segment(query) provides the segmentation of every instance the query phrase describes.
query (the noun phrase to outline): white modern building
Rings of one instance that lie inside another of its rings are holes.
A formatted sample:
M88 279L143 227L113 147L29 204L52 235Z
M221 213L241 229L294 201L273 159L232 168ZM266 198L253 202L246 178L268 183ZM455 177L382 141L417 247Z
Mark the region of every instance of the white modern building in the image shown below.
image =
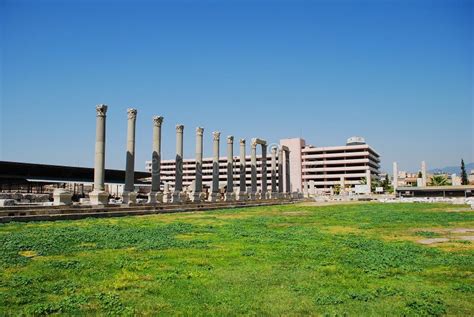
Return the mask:
M366 144L364 139L359 137L348 138L346 145L341 146L319 147L306 144L305 140L301 138L281 139L279 145L288 147L290 151L290 192L303 192L303 184L312 185L316 189L323 192L329 192L334 186L343 184L347 188L352 188L356 185L379 178L380 156L373 148ZM175 174L175 160L161 160L161 181L173 186ZM183 163L183 186L189 186L193 184L195 172L195 159L185 159ZM202 168L204 188L209 188L212 181L212 158L204 158ZM225 187L227 180L227 157L219 157L219 178L220 186ZM238 187L240 183L239 168L239 157L234 155L234 166L233 171L234 187ZM246 185L248 189L251 184L251 177L250 156L246 156ZM271 188L271 155L267 155L267 187ZM261 189L261 154L257 159L257 186ZM146 161L146 170L151 173L151 161ZM280 163L277 155L277 174Z

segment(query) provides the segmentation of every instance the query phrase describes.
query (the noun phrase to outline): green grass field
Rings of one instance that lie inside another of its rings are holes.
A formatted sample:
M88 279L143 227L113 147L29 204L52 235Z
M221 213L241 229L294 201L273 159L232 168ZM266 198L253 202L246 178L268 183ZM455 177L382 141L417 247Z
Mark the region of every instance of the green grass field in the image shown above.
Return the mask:
M466 229L474 229L474 213L463 206L435 204L366 204L315 206L293 205L150 216L51 222L0 224L0 315L86 314L139 315L350 315L367 316L434 315L469 316L474 314L474 248L469 239L474 233ZM424 245L419 240L448 237L448 242Z

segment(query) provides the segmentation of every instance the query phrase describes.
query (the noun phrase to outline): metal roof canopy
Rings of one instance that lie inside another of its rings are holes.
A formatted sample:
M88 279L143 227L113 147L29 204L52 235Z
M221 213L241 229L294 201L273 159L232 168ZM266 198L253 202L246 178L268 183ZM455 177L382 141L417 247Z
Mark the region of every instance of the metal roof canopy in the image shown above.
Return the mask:
M4 161L0 161L0 181L11 180L11 181L30 180L36 181L73 182L86 182L93 183L94 179L94 169L92 168L68 166L52 165ZM123 184L125 179L125 171L119 170L105 169L105 183ZM151 177L151 174L147 172L139 172L135 171L135 184L144 184L148 183L141 180L141 179Z

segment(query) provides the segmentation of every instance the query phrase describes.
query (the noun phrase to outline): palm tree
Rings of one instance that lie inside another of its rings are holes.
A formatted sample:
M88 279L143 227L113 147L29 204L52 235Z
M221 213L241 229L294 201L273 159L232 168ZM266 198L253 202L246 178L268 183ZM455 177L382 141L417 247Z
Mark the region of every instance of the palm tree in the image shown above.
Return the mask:
M442 186L449 185L449 183L447 177L443 175L433 175L431 179L430 186Z

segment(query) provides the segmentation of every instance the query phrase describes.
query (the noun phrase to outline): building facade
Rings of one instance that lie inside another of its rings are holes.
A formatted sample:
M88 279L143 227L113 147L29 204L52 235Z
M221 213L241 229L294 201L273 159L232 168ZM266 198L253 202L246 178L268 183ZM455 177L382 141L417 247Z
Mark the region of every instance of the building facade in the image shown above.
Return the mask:
M351 191L355 186L365 182L369 183L373 180L379 178L380 170L380 156L373 148L366 144L364 139L359 137L353 137L348 139L346 145L342 146L318 147L306 144L305 140L301 138L285 139L280 141L280 145L286 145L290 150L291 181L292 191L297 191L302 192L305 183L307 187L311 185L317 190L324 192L329 192L333 187L343 185Z
M380 155L361 138L350 138L345 146L318 147L306 144L303 138L280 139L280 146L287 146L290 151L290 192L303 192L304 184L313 184L316 189L323 192L328 192L337 185L343 183L346 188L352 188L356 185L366 182L369 175L369 181L379 178ZM163 183L168 183L173 187L175 174L175 160L161 160L161 179ZM195 159L186 159L183 163L183 186L189 186L193 184L196 168ZM204 188L209 188L212 181L212 158L204 158L202 168L202 179ZM227 157L219 157L219 180L220 186L225 187L227 180ZM233 172L234 187L238 187L240 183L239 157L235 155L233 161L234 165ZM257 186L261 189L262 173L262 158L260 154L257 158ZM246 187L249 188L251 184L250 156L246 156ZM267 186L271 189L271 155L267 155ZM151 173L151 161L146 161L146 170ZM277 174L281 169L279 168L280 162L277 154ZM276 177L278 182L281 177ZM282 172L287 173L284 168Z
M161 179L162 183L168 183L173 186L175 179L175 160L161 160ZM183 162L183 186L191 186L195 180L196 164L195 159L185 159ZM202 182L205 189L211 187L212 182L213 162L213 158L203 158L202 169ZM220 187L224 188L227 183L227 157L219 157L219 181ZM234 188L238 188L240 185L240 174L239 157L234 155L233 160L233 174ZM251 155L246 156L246 186L248 191L250 191L251 181ZM262 156L257 154L257 186L260 190L262 182ZM266 166L267 164L267 187L270 191L271 185L271 155L267 155ZM146 161L146 171L151 172L152 166L151 161ZM279 169L279 161L277 156L276 160L277 174ZM279 186L279 179L277 176L277 186Z

